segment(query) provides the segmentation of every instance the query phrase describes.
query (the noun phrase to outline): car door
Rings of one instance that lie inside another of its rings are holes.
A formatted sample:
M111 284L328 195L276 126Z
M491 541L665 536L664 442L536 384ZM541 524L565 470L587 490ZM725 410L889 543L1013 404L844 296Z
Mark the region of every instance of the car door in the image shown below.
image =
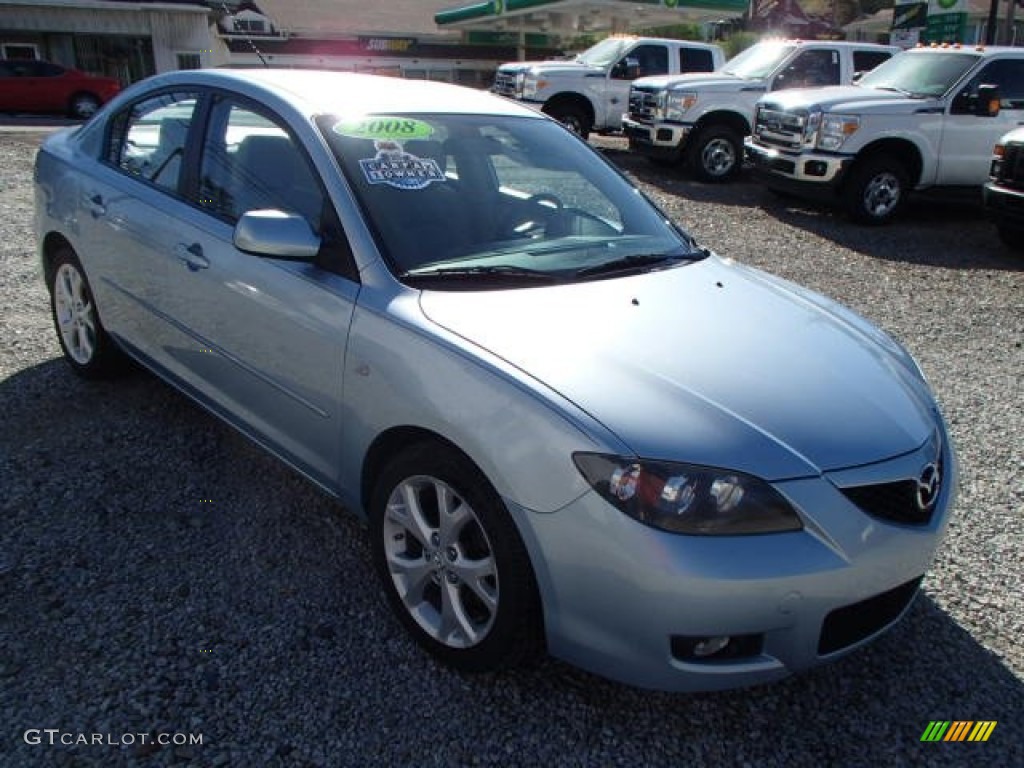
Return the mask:
M183 162L187 135L193 125L200 96L196 90L159 92L136 101L113 116L103 155L83 169L78 230L83 245L80 249L105 327L139 354L160 361L165 357L164 350L173 340L173 326L169 323L161 287L172 255L169 244L175 242L181 219L191 214L192 206L181 189Z
M621 128L621 115L628 110L629 91L632 81L637 78L652 75L667 74L669 70L669 56L667 46L659 44L642 44L636 46L627 52L611 69L607 80L605 97L603 107L607 116L606 124L612 130Z
M1024 122L1024 58L1003 58L989 61L960 89L947 105L937 166L938 184L979 186L987 180L993 146L1001 136ZM993 117L974 114L978 90L981 84L998 85L1000 96L1000 112Z
M161 286L164 308L179 334L167 351L167 366L228 419L326 485L332 485L340 465L342 369L350 323L359 289L354 268L338 250L343 237L310 157L283 120L265 110L226 96L212 100L194 190L196 204L188 217L182 217L168 246L166 278ZM317 259L288 260L252 255L234 247L234 224L247 210L274 209L301 215L324 243Z

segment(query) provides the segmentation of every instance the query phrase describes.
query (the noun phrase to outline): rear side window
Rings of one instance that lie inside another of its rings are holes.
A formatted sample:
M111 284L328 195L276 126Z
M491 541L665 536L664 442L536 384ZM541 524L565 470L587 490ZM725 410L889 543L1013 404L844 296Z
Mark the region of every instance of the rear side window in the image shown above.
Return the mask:
M680 50L680 72L684 73L689 72L708 72L713 71L714 67L713 57L711 51L706 49L697 49L682 47Z
M877 66L891 57L890 53L883 51L854 50L853 57L854 72L861 73L869 71L873 69Z
M114 118L109 150L108 160L125 172L173 193L178 193L186 141L192 122L197 101L197 94L174 92L160 95L137 103Z

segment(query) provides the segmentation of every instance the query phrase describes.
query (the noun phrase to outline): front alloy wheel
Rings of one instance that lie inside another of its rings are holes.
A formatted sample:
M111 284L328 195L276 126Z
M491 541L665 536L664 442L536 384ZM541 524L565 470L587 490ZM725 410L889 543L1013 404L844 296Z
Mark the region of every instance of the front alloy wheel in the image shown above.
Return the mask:
M886 156L880 156L875 158L869 158L854 167L846 192L847 209L853 219L862 223L875 225L889 222L896 214L903 203L908 185L908 174L899 162Z
M696 138L694 149L694 172L699 179L706 182L726 182L731 180L741 171L743 151L740 137L731 129L725 126L716 126L712 125L702 129Z
M500 498L474 466L454 450L441 445L423 444L405 450L385 469L377 485L370 514L371 531L375 562L393 610L418 642L443 661L463 671L487 671L523 662L536 651L540 638L536 589L529 561L517 530Z

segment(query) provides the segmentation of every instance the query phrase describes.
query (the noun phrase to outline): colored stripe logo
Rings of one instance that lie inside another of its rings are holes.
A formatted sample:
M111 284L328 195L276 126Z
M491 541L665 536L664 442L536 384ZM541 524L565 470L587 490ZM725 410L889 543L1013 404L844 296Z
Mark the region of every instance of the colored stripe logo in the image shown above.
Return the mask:
M930 721L919 741L926 742L949 741L961 742L966 741L988 741L998 721Z

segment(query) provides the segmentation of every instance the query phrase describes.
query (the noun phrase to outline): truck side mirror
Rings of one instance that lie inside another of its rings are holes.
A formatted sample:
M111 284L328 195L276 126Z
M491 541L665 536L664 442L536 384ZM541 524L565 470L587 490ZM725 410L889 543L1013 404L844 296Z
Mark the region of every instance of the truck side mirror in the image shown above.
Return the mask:
M999 114L1001 98L998 86L991 84L983 84L978 87L977 100L974 106L976 115L983 117L994 117Z
M612 79L625 80L634 80L638 78L640 74L640 68L639 59L632 57L626 57L615 64L610 73Z

